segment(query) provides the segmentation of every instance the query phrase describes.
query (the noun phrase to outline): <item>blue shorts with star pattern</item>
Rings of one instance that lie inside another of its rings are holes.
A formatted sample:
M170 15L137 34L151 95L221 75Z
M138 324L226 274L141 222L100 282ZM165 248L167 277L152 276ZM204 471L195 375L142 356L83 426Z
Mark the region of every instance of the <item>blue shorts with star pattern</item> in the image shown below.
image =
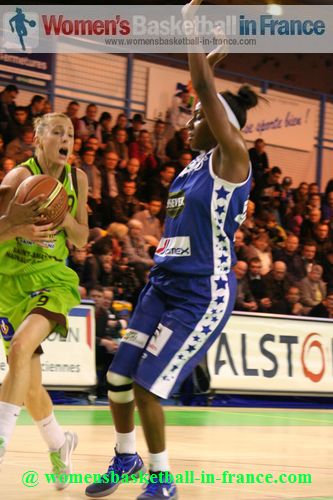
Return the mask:
M167 398L178 389L180 385L199 363L207 351L222 331L233 309L235 300L237 283L233 272L217 276L190 276L171 273L156 266L151 272L149 282L142 291L128 328L109 370L113 372L133 379L136 383L162 398Z

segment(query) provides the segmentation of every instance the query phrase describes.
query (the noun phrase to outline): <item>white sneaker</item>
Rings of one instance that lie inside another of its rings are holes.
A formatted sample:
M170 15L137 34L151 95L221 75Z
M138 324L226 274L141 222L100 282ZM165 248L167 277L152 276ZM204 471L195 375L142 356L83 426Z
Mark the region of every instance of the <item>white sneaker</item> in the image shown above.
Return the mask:
M66 476L72 472L72 466L71 457L73 452L77 446L78 442L78 437L76 433L68 430L65 434L65 442L61 448L57 451L50 452L50 459L53 466L52 471L57 477L57 479L55 483L55 487L57 490L61 490L67 487L70 483L66 480Z

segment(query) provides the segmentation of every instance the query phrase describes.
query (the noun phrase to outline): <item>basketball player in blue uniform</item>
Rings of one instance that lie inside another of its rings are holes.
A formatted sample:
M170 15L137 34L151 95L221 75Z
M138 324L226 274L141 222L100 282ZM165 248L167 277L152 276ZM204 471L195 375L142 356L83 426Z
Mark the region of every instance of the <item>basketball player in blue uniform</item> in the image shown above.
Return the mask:
M154 475L137 500L178 499L176 487L164 473L170 470L166 450L163 411L158 398L167 398L178 389L181 383L193 370L222 331L233 309L236 289L236 280L232 268L236 260L233 244L235 232L244 219L251 182L251 169L246 145L240 132L246 121L246 111L257 104L257 95L247 87L242 87L236 96L228 92L220 95L216 92L212 70L204 54L190 53L189 60L192 83L200 101L189 124L191 148L202 151L174 181L170 188L164 234L154 256L156 264L151 272L149 281L141 295L128 329L108 372L108 391L116 432L115 456L110 463L107 480L89 486L86 490L87 497L102 497L114 492L120 483L112 479L112 473L138 474L145 468L136 450L133 411L137 404L149 452L149 472Z

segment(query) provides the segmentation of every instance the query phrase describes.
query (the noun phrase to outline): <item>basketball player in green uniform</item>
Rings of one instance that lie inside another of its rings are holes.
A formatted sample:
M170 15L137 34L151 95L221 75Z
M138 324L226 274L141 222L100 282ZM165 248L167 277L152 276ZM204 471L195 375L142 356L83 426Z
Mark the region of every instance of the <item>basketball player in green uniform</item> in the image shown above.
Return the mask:
M49 448L54 474L69 473L71 469L71 454L77 445L77 436L73 433L63 431L54 418L51 399L41 383L40 345L53 330L65 337L67 333L67 314L80 300L77 274L64 265L67 255L66 239L79 248L86 244L88 235L86 204L88 187L86 175L80 170L72 170L67 160L72 151L74 131L71 121L63 114L51 113L37 119L35 126L36 156L10 171L4 179L1 187L3 195L0 205L3 215L9 205L7 213L0 220L0 287L1 291L0 312L0 329L8 359L9 370L2 384L0 395L0 461L7 447L23 403L36 422ZM26 205L20 205L11 199L21 183L28 175L47 174L60 180L68 194L69 210L60 228L54 228L51 224L38 226L33 223L43 222L43 213L38 210L42 196ZM8 222L13 211L23 211L25 206L28 226L17 225L12 228ZM61 489L67 485L58 481L56 487ZM38 209L34 216L32 208Z

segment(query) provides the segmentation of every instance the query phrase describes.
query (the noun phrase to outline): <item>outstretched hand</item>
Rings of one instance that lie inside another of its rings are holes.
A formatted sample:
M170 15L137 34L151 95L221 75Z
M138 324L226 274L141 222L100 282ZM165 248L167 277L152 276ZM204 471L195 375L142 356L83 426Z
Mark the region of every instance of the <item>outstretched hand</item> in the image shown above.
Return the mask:
M184 20L192 20L197 10L193 7L198 7L201 5L202 1L203 0L191 0L191 2L184 5L181 11Z

